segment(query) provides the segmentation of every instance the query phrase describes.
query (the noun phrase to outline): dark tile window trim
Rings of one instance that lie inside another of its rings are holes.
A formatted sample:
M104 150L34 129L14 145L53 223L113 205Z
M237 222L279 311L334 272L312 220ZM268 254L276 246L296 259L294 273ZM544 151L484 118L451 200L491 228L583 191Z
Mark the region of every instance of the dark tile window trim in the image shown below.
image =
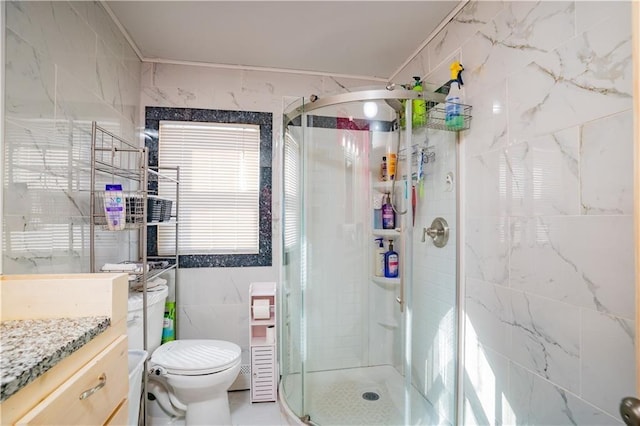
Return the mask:
M307 115L306 127L345 130L352 130L373 131L390 132L396 130L396 122L394 121L370 120L357 118L353 119L341 117L335 117L311 115ZM299 127L301 124L301 116L299 116L289 122L290 125Z
M160 121L207 122L249 124L260 125L260 162L259 203L259 254L206 254L184 255L179 256L179 267L184 268L272 266L272 151L273 117L272 113L185 108L145 107L145 144L149 152L149 167L158 167L158 138ZM149 256L157 254L157 226L150 226L148 230L148 239L147 243ZM149 182L149 191L157 190L157 182Z

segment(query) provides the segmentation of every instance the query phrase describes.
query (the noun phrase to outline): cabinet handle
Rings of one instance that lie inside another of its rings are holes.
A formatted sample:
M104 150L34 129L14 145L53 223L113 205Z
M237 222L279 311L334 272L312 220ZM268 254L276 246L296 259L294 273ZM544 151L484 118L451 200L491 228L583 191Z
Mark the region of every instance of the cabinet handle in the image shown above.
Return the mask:
M105 386L107 378L105 373L103 373L99 378L99 383L95 386L81 393L79 397L80 401L88 398L96 392Z

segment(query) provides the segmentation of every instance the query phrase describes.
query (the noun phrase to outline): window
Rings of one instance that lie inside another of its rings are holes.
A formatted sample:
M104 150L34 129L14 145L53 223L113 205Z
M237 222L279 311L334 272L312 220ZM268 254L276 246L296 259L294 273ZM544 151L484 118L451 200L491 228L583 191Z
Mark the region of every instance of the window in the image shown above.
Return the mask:
M237 253L258 254L259 220L258 198L259 192L259 163L260 129L258 125L218 123L192 123L161 121L159 132L159 166L180 166L180 252L184 254L232 254ZM159 229L159 252L171 251L175 241L167 227ZM163 185L159 186L159 195L163 197Z
M145 143L149 152L149 165L152 169L160 165L164 167L180 166L179 243L179 263L181 268L263 266L272 266L271 182L272 178L272 113L181 108L146 107ZM169 234L173 227L149 226L147 246L150 256L173 251L174 235ZM171 189L150 181L148 190L161 196Z
M299 234L300 197L299 190L300 156L299 145L289 132L285 133L284 150L284 189L284 222L283 226L284 230L284 246L285 250L290 249L298 244Z

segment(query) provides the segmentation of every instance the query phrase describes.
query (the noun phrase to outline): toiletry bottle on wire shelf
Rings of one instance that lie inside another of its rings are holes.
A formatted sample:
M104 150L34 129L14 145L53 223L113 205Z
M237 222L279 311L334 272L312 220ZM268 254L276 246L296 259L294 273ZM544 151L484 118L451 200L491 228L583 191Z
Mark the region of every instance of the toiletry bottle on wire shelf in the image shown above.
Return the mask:
M462 76L463 66L458 61L454 61L450 66L451 74L451 79L449 82L449 91L445 101L445 126L451 130L462 130L465 126L463 113L461 103L462 94L461 87L463 85Z
M115 231L124 229L126 224L125 215L125 201L121 184L107 184L105 188L104 201L104 208L107 226L109 230Z
M426 103L423 98L419 98L412 101L412 127L417 128L424 126L426 122L427 114L426 107ZM419 76L414 76L415 81L412 90L419 92L423 91L422 83Z

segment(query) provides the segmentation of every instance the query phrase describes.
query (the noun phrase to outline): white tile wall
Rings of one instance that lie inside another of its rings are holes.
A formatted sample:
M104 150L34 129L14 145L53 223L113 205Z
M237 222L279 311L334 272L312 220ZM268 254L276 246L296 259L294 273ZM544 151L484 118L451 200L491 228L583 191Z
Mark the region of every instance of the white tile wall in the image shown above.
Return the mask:
M466 328L464 424L620 424L617 405L622 397L633 394L635 329L631 201L632 181L630 2L482 2L472 2L429 43L407 70L428 64L427 80L454 57L459 57L464 67L466 101L474 106L471 129L462 134L464 222L464 279ZM447 79L428 82L437 88Z
M581 201L582 213L590 215L599 214L628 215L633 213L633 175L633 144L614 143L618 140L632 140L633 118L633 111L627 111L587 123L581 128L582 132L580 151ZM604 167L607 173L601 172Z
M130 140L138 143L137 127L140 85L140 62L99 2L31 2L9 1L2 6L6 8L6 55L4 169L5 175L3 225L4 240L3 255L3 273L87 272L89 268L88 194L89 184L90 132L92 120ZM110 236L108 241L102 241L101 257L110 261L128 260L129 253L122 258L123 248L129 244L118 236Z

